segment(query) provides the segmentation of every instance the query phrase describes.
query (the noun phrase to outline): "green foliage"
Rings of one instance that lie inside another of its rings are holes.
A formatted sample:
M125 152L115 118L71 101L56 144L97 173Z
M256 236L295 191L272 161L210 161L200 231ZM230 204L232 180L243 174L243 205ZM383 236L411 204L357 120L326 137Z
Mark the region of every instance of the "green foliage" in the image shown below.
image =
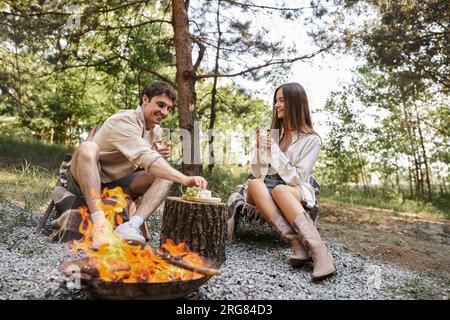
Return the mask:
M411 0L413 1L389 1L387 5L379 1L380 21L372 28L368 29L362 34L362 38L368 49L367 53L369 61L374 65L380 66L391 73L404 80L425 86L427 82L439 86L444 92L448 92L450 76L448 61L448 31L450 27L448 9L448 1L443 0L427 1Z
M235 130L235 124L239 123L242 127L244 131L249 130L254 130L257 125L261 123L269 123L272 115L272 108L267 106L265 102L259 98L253 97L251 93L244 90L233 85L229 85L218 88L217 97L218 97L216 109L217 115L217 123L216 128L220 130L230 129ZM202 127L205 131L208 127L210 114L209 100L212 84L199 85L197 90L198 94L201 98L198 102L198 116L202 122Z
M327 113L327 118L326 122L330 129L329 138L323 145L322 152L318 167L319 176L323 182L330 184L352 182L367 184L367 175L366 168L367 162L363 154L370 149L372 143L370 135L370 131L363 121L361 109L358 105L354 95L354 86L348 86L342 92L333 94L326 104L324 109Z
M366 187L371 183L371 177L378 175L381 185L386 186L396 185L398 190L401 183L408 183L412 186L410 192L418 199L432 199L432 184L449 184L448 134L446 127L450 126L446 109L442 107L449 98L444 95L438 94L432 95L411 83L399 83L395 75L377 70L367 65L357 69L352 84L347 86L341 91L332 94L325 107L327 114L327 123L330 129L329 140L325 142L317 172L324 183L341 184L352 182L360 183Z
M234 166L215 166L212 173L205 173L204 177L208 182L208 189L212 191L212 196L221 198L223 202L226 202L233 190L236 186L245 182L247 177L249 174L249 169L244 167Z
M173 60L173 50L164 37L170 34L171 28L162 22L158 25L148 22L149 15L156 18L161 15L156 7L138 3L134 6L126 5L119 1L100 1L53 2L16 1L14 5L6 4L1 8L14 13L6 16L7 23L2 24L2 35L0 42L2 53L0 80L0 114L16 116L21 126L29 128L47 141L72 145L78 142L81 134L87 132L93 124L101 122L117 110L135 108L138 103L139 92L144 84L158 79L157 73L174 75ZM85 13L75 28L67 28L69 21L69 6L78 7L78 13ZM62 14L45 14L45 12L53 12ZM144 70L153 70L152 74ZM137 27L129 27L131 23Z

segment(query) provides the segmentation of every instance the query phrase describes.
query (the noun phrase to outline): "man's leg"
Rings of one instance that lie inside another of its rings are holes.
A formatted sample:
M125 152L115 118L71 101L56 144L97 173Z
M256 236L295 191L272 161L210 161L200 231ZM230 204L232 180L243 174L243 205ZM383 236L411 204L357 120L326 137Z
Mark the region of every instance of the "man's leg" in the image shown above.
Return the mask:
M134 195L142 195L139 207L136 212L130 220L120 225L116 228L116 232L123 236L123 238L127 241L139 244L145 244L145 240L141 234L139 228L144 222L158 207L167 196L173 183L170 181L156 177L147 172L143 171L138 173L132 181L129 188L130 193Z
M80 188L85 198L88 207L91 214L97 212L101 211L101 183L98 164L99 152L99 148L95 142L82 142L72 157L70 168L72 176L74 177Z
M97 248L104 244L108 243L113 232L113 227L107 220L101 206L101 182L98 163L99 151L97 144L93 142L83 142L76 151L72 159L70 168L72 177L75 179L84 196L90 212L94 227L93 226L92 244L94 248Z
M130 186L131 193L136 194L143 194L139 207L136 212L134 216L139 216L146 220L158 207L166 198L172 186L173 182L164 179L158 178L147 172L143 172L138 175L133 180Z

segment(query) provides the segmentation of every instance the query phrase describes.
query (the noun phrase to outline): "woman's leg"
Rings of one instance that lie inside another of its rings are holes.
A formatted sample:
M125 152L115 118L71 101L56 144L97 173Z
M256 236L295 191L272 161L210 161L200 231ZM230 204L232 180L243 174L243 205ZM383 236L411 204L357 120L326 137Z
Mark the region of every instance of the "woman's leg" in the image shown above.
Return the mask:
M255 204L260 214L264 217L268 216L272 213L278 210L278 209L271 196L264 182L258 179L251 179L248 184L248 188L247 199L250 204Z
M296 219L299 213L299 208L304 211L304 210L301 204L301 194L299 190L293 187L285 185L277 185L274 189L272 193L273 200L276 204L281 210L286 219L291 223Z
M302 240L313 260L314 264L314 268L312 276L313 280L319 280L331 275L336 271L333 258L328 251L319 234L312 220L301 205L301 194L296 188L285 185L277 185L273 191L272 196L276 204L293 227Z
M264 182L258 179L254 179L249 182L248 188L247 201L252 204L255 204L260 214L285 241L289 243L294 254L288 258L292 266L299 266L310 259L306 250L301 243L291 226L286 220L273 200Z

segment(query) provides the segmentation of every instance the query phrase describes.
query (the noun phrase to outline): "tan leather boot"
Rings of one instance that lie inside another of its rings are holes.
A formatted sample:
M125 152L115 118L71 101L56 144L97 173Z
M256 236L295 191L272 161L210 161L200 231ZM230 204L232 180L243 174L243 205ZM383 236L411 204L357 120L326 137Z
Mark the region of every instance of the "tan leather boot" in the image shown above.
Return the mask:
M270 216L265 219L271 226L281 237L284 240L288 243L293 251L293 255L289 256L289 262L293 267L297 267L302 265L306 262L310 260L310 256L307 251L305 247L304 247L291 226L280 212L276 211Z
M314 265L312 276L313 281L321 280L334 274L336 270L333 257L328 251L310 217L302 211L293 222L292 226L299 236L312 258Z

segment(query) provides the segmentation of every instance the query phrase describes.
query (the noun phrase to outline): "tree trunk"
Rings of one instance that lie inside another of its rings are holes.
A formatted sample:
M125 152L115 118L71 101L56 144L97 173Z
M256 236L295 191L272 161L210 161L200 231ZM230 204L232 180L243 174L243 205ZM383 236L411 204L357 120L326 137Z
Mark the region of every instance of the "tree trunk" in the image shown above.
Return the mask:
M419 185L419 199L423 200L424 198L424 174L422 166L422 161L419 148L418 146L415 150L415 157L417 158L419 177L419 181L418 179ZM414 144L418 141L417 136L416 130L415 126L412 128Z
M16 101L18 106L18 110L20 117L23 117L24 113L25 113L22 94L22 71L20 70L19 63L19 44L17 44L13 47L15 48L14 54L15 60L15 68L17 73L16 75L17 79L16 84L17 85L16 90ZM18 33L21 32L17 29L14 31ZM16 35L15 33L15 37L17 37Z
M412 199L414 194L413 193L412 178L413 180L412 174L412 170L410 164L408 166L409 178L410 194L410 198Z
M426 179L428 190L428 200L432 202L432 192L430 178L428 163L427 157L424 145L424 141L422 133L420 121L420 117L418 115L417 105L415 105L416 116L417 122L418 131L419 135L421 148L425 166Z
M395 164L396 171L395 169L396 179L396 184L398 192L398 194L402 194L400 184L399 165L398 167L397 158Z
M366 175L364 169L364 162L360 154L359 150L357 150L357 154L358 158L360 172L363 184L364 190L365 191L367 192L368 188L368 183L366 177Z
M444 194L444 190L442 185L441 182L441 177L439 173L439 171L438 169L436 173L437 177L437 180L439 188L440 194Z
M213 79L213 85L211 95L210 115L209 132L209 155L208 168L210 175L214 166L214 137L213 132L215 123L216 115L217 93L217 86L218 78L216 75ZM219 0L216 15L218 36L216 53L215 60L215 64L214 73L217 74L219 70L219 64L220 50L222 39L222 35L220 27L220 0Z
M195 123L195 107L196 101L195 84L196 80L195 73L192 61L192 43L191 36L189 32L189 26L187 9L188 3L181 0L172 0L173 23L175 44L176 60L176 76L178 91L179 119L180 127L188 137L182 135L183 139L182 143L183 157L182 171L188 175L200 175L202 171L202 166L200 156L200 138L199 125Z
M448 192L446 182L445 177L442 178L443 184L443 185L445 193L446 195Z
M415 184L415 188L416 193L415 195L417 201L421 198L420 188L419 173L419 164L416 151L415 144L411 130L411 125L407 110L406 111L406 107L403 103L403 111L408 134L410 147L412 156L413 156L414 162Z
M190 250L199 253L201 256L221 264L225 261L225 247L227 232L227 220L226 205L223 203L196 203L183 200L177 197L168 197L165 202L161 234L160 243L164 243L166 239L171 239L177 244L181 242L185 242Z

